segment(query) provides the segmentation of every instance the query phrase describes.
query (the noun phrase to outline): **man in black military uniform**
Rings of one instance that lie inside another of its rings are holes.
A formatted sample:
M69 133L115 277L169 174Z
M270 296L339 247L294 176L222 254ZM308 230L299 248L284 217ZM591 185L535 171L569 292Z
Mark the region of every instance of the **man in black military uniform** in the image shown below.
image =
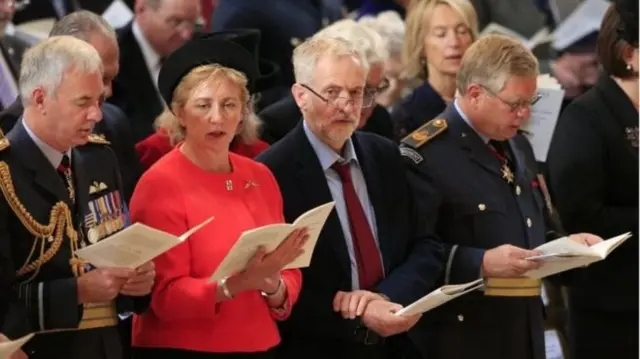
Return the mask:
M118 359L123 357L116 327L119 313L144 311L147 307L155 273L152 262L135 269L113 268L93 268L74 254L79 248L100 240L122 229L128 221L116 161L107 141L91 132L101 117L100 105L104 94L101 59L96 50L84 41L68 36L48 38L28 51L22 62L20 84L21 94L25 107L24 116L0 142L0 219L1 245L0 262L14 272L3 271L0 282L11 282L12 293L2 292L2 296L18 296L19 302L11 305L0 331L13 339L31 332L39 332L23 348L30 358L65 359Z
M502 36L491 35L477 41L465 53L457 80L458 98L440 115L402 140L401 150L409 169L410 180L419 198L430 206L434 200L439 202L436 231L445 244L445 259L444 284L461 284L485 277L484 290L468 294L425 315L425 321L433 326L429 359L477 358L498 359L541 359L545 357L543 315L540 280L524 277L525 273L540 266L538 262L525 259L538 253L531 249L560 236L561 230L557 220L552 220L554 213L544 179L538 172L532 148L525 137L519 133L519 128L530 115L531 105L537 100L536 87L538 64L533 54L516 40ZM579 234L570 238L590 245L599 241L598 236ZM438 198L424 194L426 188L437 188Z

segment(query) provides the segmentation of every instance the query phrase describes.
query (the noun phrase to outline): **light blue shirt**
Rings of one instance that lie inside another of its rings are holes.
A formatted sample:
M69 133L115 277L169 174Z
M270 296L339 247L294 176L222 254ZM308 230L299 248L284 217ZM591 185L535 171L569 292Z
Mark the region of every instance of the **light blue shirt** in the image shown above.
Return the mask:
M486 136L480 133L473 125L467 116L461 109L458 104L458 100L456 98L454 101L454 106L457 111L462 118L467 124L469 127L473 129L476 134L480 137L482 141L486 144L488 143L490 139Z
M374 208L371 204L367 190L367 186L352 143L351 139L346 141L342 156L338 154L316 136L307 125L305 120L303 126L306 135L319 160L326 178L329 189L335 204L335 208L339 218L350 260L351 275L352 283L352 290L359 290L359 279L358 268L348 214L344 197L341 179L337 172L330 167L336 162L343 163L349 163L350 172L356 193L362 205L364 212L372 231L379 252L380 254Z
M22 119L22 123L27 133L44 155L56 170L61 163L64 153L57 150L53 148L49 145L44 142L34 134L25 121ZM66 153L70 160L71 158L71 152L69 149Z

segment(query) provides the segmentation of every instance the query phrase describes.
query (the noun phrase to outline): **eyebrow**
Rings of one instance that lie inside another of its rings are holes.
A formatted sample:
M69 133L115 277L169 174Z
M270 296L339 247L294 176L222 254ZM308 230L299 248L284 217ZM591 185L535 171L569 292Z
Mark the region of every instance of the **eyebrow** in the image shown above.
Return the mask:
M202 96L204 97L198 97L193 100L196 101L211 101L215 100L214 98L210 97L206 97ZM227 101L231 100L240 101L240 99L236 97L231 96L227 96L220 99L222 101Z

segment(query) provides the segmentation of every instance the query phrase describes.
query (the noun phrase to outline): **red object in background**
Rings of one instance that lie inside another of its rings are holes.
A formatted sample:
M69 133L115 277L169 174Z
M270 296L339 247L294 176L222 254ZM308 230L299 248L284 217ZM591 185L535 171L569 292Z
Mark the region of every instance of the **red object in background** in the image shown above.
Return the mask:
M204 25L205 31L209 30L211 26L211 20L213 11L215 8L217 4L217 0L202 0L201 3L201 7L202 15L205 21Z
M168 138L163 130L160 130L136 144L135 148L140 160L143 170L146 170L162 157L173 149ZM231 142L230 151L237 154L250 158L254 158L269 147L269 144L261 140L257 140L251 144L246 144L238 140Z

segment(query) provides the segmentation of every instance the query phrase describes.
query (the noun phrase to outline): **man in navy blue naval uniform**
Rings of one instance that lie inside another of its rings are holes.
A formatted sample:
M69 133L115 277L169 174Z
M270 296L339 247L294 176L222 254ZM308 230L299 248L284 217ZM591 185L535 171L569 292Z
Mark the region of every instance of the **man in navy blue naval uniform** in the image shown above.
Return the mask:
M540 253L531 249L562 235L562 230L552 205L543 176L539 174L532 148L518 128L530 117L531 105L540 99L535 90L539 64L533 54L516 40L504 36L492 35L479 40L465 52L457 80L458 97L443 113L402 140L401 150L409 170L410 181L418 197L429 207L438 201L436 232L445 244L445 267L442 284L461 284L483 277L485 285L482 290L470 293L426 314L424 320L429 329L429 359L483 358L490 359L545 359L543 306L540 280L526 277L526 272L539 267L540 263L526 258ZM602 241L599 237L589 234L575 234L569 238L588 245ZM437 190L437 199L433 195L433 187Z
M136 269L114 268L93 268L74 254L79 248L96 242L122 229L128 221L116 159L104 138L92 133L93 128L101 119L100 105L104 94L102 61L98 53L89 43L69 36L55 36L43 41L26 52L21 65L20 92L25 108L23 116L0 142L0 233L1 284L11 288L0 293L10 301L0 331L12 340L31 332L40 332L23 347L30 359L78 359L82 358L109 359L123 358L117 327L119 312L143 312L148 306L155 273L153 263L147 263Z

